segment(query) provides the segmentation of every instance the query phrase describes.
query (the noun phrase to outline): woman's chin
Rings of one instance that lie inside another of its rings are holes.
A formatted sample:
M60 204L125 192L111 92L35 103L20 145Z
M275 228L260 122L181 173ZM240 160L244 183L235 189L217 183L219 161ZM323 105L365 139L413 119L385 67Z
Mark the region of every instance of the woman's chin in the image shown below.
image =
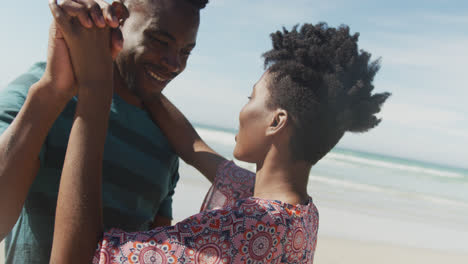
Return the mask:
M233 157L238 160L241 160L240 157L237 147L237 143L236 146L234 149L233 153Z
M234 158L241 161L245 161L245 155L243 155L242 151L239 150L238 145L237 143L234 149L233 154Z
M249 163L256 163L256 160L248 157L248 155L247 155L241 151L236 147L234 150L233 155L235 159L241 161Z

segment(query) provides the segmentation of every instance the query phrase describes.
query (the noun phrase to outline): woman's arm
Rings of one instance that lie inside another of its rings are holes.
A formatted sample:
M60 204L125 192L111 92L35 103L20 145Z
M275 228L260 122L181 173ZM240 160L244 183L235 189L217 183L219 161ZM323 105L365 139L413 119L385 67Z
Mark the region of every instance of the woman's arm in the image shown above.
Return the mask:
M51 263L89 263L102 232L102 161L112 92L112 80L85 87L80 87L79 96L75 117L70 136L60 183L56 213Z
M55 1L51 1L50 5L55 18L61 29L68 47L78 87L78 101L75 116L70 135L61 178L56 212L55 225L51 258L50 263L90 263L102 230L102 199L101 195L102 183L102 163L109 113L113 90L113 73L111 51L109 47L111 33L108 28L98 28L86 29L62 11Z
M220 164L226 160L225 158L220 155L211 148L203 141L190 123L180 111L162 94L161 94L159 98L149 103L144 103L147 110L166 136L177 154L187 163L193 166L197 169L211 182L213 182L215 178L217 169Z

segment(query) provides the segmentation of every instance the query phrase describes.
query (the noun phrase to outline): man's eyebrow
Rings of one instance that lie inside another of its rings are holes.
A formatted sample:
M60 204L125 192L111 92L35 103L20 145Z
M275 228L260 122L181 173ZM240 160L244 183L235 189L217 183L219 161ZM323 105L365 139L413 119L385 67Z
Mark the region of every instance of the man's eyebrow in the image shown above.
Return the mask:
M150 30L151 33L160 35L164 36L173 41L176 41L175 37L173 36L169 33L163 30Z
M175 37L166 31L158 29L154 29L156 30L147 30L153 34L161 35L164 36L173 41L176 41ZM194 43L189 43L191 44L186 45L186 48L193 49L196 45L195 41Z

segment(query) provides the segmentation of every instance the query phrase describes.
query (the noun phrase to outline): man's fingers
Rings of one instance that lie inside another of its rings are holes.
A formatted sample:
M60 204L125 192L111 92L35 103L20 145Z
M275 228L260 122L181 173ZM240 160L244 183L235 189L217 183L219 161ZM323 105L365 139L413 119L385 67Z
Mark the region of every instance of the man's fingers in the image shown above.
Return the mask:
M56 21L60 23L65 21L68 17L58 5L57 0L49 0L49 7Z
M103 0L96 0L96 2L100 5L107 25L113 28L117 28L119 26L119 22L118 18L115 13L114 7Z
M100 4L99 5L96 1L90 0L72 0L75 2L80 4L84 6L87 12L92 19L95 25L100 28L104 28L106 26L106 22L103 15Z
M128 10L124 4L122 2L118 1L114 1L111 5L107 4L104 0L96 0L96 2L100 3L107 24L111 27L116 28L120 26L129 16L129 14Z
M62 10L57 2L57 0L49 0L49 7L53 15L55 21L53 23L56 32L54 32L55 36L55 38L63 38L63 34L64 30L67 31L69 30L70 20L70 16L63 10Z
M125 5L121 2L119 1L115 1L112 3L113 9L114 7L116 17L119 19L119 23L121 21L125 21L129 16L129 12Z
M89 28L93 27L93 22L90 17L88 11L88 9L83 5L79 3L75 2L71 0L66 0L59 4L59 8L60 8L65 12L66 12L68 16L72 17L76 17L84 27ZM51 1L55 1L57 0L53 0Z
M90 7L89 6L91 15L95 23L98 27L103 28L106 26L106 23L100 6L96 3L94 3Z
M123 37L122 33L120 29L116 28L117 29L111 29L111 54L113 59L115 59L120 51L122 50L123 46Z

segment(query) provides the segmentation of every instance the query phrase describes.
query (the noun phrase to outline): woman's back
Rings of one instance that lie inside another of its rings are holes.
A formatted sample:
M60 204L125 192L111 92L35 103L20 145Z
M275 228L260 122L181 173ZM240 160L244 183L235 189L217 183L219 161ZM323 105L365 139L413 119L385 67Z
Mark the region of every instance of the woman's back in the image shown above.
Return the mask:
M280 202L251 197L255 178L254 174L237 166L232 162L226 162L219 167L216 179L202 206L203 211L182 221L172 227L161 227L150 231L130 233L115 229L105 234L103 241L100 245L93 262L98 263L312 263L316 245L318 225L318 212L311 198L306 205L292 205Z

